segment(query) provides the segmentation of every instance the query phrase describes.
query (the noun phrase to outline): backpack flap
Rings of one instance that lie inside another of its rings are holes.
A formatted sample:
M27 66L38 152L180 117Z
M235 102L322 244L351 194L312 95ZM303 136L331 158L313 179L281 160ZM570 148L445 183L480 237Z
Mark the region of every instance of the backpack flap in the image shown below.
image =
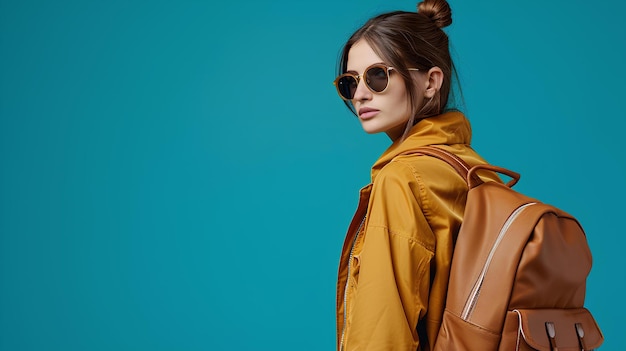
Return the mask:
M592 350L598 348L603 342L604 338L591 313L584 308L576 309L521 309L512 311L518 314L519 319L518 342L518 349L526 350L528 346L535 350L547 351L556 350L562 351L573 350Z

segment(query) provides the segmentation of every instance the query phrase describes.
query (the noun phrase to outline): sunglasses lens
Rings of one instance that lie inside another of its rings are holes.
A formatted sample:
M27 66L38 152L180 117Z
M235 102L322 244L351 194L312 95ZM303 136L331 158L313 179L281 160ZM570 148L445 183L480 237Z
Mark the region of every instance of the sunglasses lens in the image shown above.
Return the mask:
M365 73L367 86L368 85L373 91L378 92L382 92L386 88L388 83L388 79L387 70L382 67L372 67Z
M337 82L337 86L338 90L342 97L349 100L353 98L357 88L357 82L355 78L351 76L342 76Z
M385 90L388 84L388 68L383 66L374 66L366 70L364 74L366 83L371 91L379 93ZM342 97L347 100L350 100L354 98L358 83L357 77L351 74L346 74L339 77L336 81L337 90Z

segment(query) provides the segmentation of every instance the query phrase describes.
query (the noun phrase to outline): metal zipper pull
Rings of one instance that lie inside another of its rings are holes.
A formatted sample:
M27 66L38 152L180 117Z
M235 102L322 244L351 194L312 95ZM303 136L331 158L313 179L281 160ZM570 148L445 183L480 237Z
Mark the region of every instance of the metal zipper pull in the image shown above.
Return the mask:
M558 351L558 350L555 337L555 327L553 322L546 322L545 324L547 333L550 343L550 350L553 351Z

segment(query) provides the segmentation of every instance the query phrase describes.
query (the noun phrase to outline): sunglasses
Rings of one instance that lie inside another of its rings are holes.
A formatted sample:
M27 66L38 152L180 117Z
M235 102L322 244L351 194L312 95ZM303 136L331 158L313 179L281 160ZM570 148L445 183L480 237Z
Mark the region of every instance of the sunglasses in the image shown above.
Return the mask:
M367 67L362 75L358 75L351 73L345 73L337 77L333 83L335 86L340 97L344 100L353 100L356 90L361 78L364 78L367 88L374 93L381 93L385 91L389 83L389 74L394 68L381 63L377 63ZM409 71L417 71L420 69L414 68L408 68Z

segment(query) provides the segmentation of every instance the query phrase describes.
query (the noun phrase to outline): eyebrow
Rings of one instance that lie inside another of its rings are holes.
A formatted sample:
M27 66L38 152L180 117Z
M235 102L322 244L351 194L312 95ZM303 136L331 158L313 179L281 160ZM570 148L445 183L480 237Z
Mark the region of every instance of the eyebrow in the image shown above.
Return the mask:
M381 64L386 65L385 63L381 61L382 62L376 62L371 64L366 67L366 69L372 66L372 65ZM344 72L346 73L350 73L358 75L358 72L353 70L348 70Z

